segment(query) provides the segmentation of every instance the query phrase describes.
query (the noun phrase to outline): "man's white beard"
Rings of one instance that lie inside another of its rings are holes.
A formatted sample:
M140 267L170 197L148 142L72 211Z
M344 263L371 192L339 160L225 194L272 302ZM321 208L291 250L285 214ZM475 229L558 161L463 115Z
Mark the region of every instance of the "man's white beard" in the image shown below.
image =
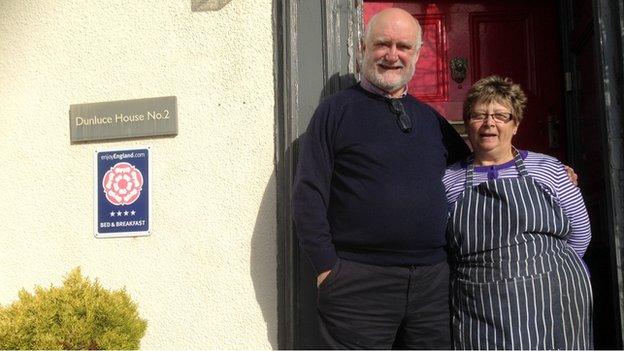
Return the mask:
M398 90L402 88L409 82L412 77L414 73L414 67L415 65L411 67L411 71L405 72L397 79L395 77L394 82L388 80L383 77L383 75L377 72L377 64L383 62L383 60L379 60L372 65L370 68L365 61L364 65L363 65L365 69L363 73L366 79L371 83L381 89L387 92L393 92ZM405 70L405 65L394 65L397 67L401 67Z

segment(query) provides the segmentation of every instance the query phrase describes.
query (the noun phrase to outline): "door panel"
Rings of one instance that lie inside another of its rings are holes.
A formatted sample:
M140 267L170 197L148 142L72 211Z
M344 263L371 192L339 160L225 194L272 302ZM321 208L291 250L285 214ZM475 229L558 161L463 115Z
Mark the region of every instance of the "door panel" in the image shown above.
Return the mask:
M479 14L470 14L469 18L472 49L471 61L475 63L472 72L472 80L475 81L482 77L504 72L513 78L515 82L521 84L525 92L538 96L536 80L535 52L532 34L534 30L530 16L526 13L520 14L504 14L483 13ZM501 44L509 40L509 38L513 38L513 45L501 48ZM494 47L496 54L490 54Z
M387 7L400 7L414 15L422 25L424 42L414 78L408 85L411 94L428 103L456 125L461 132L462 108L469 87L480 78L494 74L509 77L521 85L527 94L529 101L524 118L514 143L521 148L549 154L565 161L566 157L565 142L565 121L563 114L563 76L561 66L560 40L557 21L558 13L555 1L526 1L518 2L485 0L477 1L446 1L374 1L364 2L364 18L365 24L376 13ZM450 72L450 61L454 58L467 59L467 74L463 83L454 81Z
M445 58L447 49L446 42L446 33L444 16L440 14L431 14L433 15L416 16L422 26L424 35L422 40L430 44L425 46L421 49L418 65L420 80L413 79L408 83L409 91L422 99L430 102L439 101L448 101L449 97L448 92L448 71Z
M596 349L617 349L620 326L618 322L619 304L617 293L617 278L615 278L609 229L607 194L605 193L608 174L606 174L607 155L603 148L606 137L600 109L600 71L592 15L591 0L579 0L574 2L573 10L574 18L570 43L574 86L573 93L573 111L576 128L571 136L575 140L574 151L574 166L580 175L580 185L589 214L592 231L592 239L584 258L590 270L594 297L594 337Z

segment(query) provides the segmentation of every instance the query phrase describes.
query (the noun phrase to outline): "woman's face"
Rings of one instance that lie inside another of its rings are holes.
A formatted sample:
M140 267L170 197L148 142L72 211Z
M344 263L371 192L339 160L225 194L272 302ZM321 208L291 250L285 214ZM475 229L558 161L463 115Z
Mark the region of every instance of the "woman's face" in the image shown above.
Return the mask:
M512 139L518 128L517 120L511 116L510 120L504 121L500 117L509 117L511 114L511 110L507 105L492 101L488 103L478 102L473 105L471 112L471 118L466 121L469 139L476 154L488 153L494 155L505 155L511 152L512 146ZM498 114L498 119L493 116Z

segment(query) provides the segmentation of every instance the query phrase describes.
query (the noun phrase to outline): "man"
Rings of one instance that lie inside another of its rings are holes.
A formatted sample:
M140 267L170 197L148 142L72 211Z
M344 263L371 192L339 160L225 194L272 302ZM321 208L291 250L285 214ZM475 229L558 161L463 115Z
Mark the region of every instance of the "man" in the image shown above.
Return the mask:
M410 14L400 9L390 8L375 15L369 22L363 41L363 78L361 83L329 97L319 105L301 142L300 155L294 188L294 218L301 245L318 273L318 309L325 346L331 348L387 349L397 345L408 348L447 349L451 347L448 302L449 268L446 262L445 233L447 214L445 194L441 179L446 166L468 155L469 149L447 121L431 108L407 94L407 82L412 78L422 42L420 25Z

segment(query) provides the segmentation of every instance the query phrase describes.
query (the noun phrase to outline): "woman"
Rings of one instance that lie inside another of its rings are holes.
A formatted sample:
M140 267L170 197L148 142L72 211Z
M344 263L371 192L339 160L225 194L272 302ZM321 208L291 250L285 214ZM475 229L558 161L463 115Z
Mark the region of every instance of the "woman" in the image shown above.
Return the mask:
M496 75L479 80L469 91L464 107L464 120L473 149L473 156L447 169L444 179L450 210L448 229L449 242L454 269L451 286L454 348L461 349L592 349L592 297L589 276L581 259L591 236L587 212L579 189L570 183L563 165L554 158L541 154L515 149L511 142L521 122L526 98L519 85Z

